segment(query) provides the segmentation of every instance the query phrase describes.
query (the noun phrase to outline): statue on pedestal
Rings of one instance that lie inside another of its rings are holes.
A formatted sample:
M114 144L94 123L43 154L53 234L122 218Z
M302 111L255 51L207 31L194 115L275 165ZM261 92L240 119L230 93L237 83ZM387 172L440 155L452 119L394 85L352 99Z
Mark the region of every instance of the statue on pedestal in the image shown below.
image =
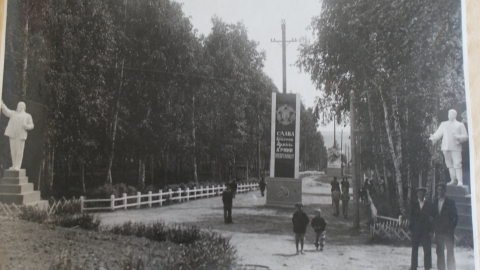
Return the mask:
M25 143L27 136L27 130L32 130L34 127L33 121L31 115L26 112L26 105L23 101L18 103L16 111L11 110L4 104L2 99L1 108L4 115L10 118L4 134L9 137L10 147L12 159L12 167L9 168L12 170L20 170L22 162Z
M462 157L462 146L460 144L468 140L468 135L464 124L456 120L457 112L452 109L448 111L448 121L442 122L435 133L431 135L429 139L434 143L443 137L442 141L441 150L443 151L446 165L449 170L451 180L447 185L456 185L463 186Z

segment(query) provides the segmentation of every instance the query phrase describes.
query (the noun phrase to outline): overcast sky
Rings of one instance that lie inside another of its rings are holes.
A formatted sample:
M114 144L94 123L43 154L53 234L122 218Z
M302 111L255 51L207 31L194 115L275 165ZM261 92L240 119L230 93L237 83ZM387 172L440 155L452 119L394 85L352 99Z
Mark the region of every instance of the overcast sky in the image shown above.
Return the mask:
M194 27L200 34L209 35L212 27L211 18L216 15L227 23L243 22L248 31L249 38L258 42L258 49L266 53L264 72L271 78L279 90L282 91L282 50L281 43L270 42L272 38L281 41L282 37L281 24L282 19L286 21L286 40L298 39L298 42L288 44L286 51L287 71L287 92L299 93L304 104L308 107L313 107L315 98L321 93L316 90L310 79L309 74L301 73L294 65L298 57L299 40L304 36L313 41L312 30L307 30L313 17L319 15L321 10L320 0L304 0L300 1L284 0L174 0L183 4L183 10L186 16L190 18ZM333 136L333 123L325 127L320 127L320 131L331 131ZM327 145L333 144L333 138L331 143L325 137ZM337 127L337 137L342 128ZM350 128L344 128L344 133Z
M192 25L201 33L207 35L211 32L212 25L211 19L215 14L227 23L243 22L247 29L249 38L259 43L258 49L266 52L266 58L264 71L273 81L279 90L282 91L282 50L281 43L271 42L271 39L282 40L281 22L283 18L286 22L286 40L299 39L304 36L311 36L311 32L306 29L310 24L312 17L320 13L320 2L316 0L303 0L299 2L289 0L175 0L183 5L183 10L187 17L191 17ZM314 99L318 92L312 84L308 74L300 73L298 69L293 66L297 58L299 41L287 45L287 92L300 93L304 104L308 107L313 107Z

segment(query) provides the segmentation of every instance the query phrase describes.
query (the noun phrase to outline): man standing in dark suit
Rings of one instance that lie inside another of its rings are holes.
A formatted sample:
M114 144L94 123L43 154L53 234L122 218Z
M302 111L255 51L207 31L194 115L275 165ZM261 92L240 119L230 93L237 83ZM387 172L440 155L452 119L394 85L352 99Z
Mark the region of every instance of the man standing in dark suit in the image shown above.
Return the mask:
M439 270L456 270L454 254L454 230L458 221L458 216L455 202L451 199L445 196L446 192L446 183L440 182L436 187L438 197L434 203L434 216L435 232L437 260L437 266ZM447 253L447 257L446 259L447 269L445 263L445 256L444 251L446 247Z
M411 270L416 270L418 266L418 250L420 243L423 247L424 255L424 269L431 269L432 265L431 244L433 213L434 212L433 205L430 201L425 200L426 188L422 187L416 188L417 200L412 202L411 207L411 220L409 228L412 233L412 243Z
M222 198L224 209L224 222L227 224L233 223L232 218L232 200L233 198L232 191L229 185L228 184L225 190L224 190L222 194Z
M339 213L339 202L341 197L341 193L340 186L339 182L337 182L337 177L333 177L333 179L331 182L332 201L332 204L334 208L334 212L333 215L337 217L338 217Z

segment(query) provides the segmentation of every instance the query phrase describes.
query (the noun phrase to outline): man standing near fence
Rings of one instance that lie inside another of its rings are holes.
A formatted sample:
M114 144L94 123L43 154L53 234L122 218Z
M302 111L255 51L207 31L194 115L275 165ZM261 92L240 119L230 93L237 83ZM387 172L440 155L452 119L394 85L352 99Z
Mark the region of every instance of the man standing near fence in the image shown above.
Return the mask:
M417 199L419 200L411 202L411 215L409 228L412 234L412 243L411 266L410 270L416 270L418 266L418 249L420 244L422 245L424 253L424 269L431 269L432 265L431 245L433 213L434 212L433 205L430 201L425 200L426 188L420 187L416 189Z
M458 221L458 216L455 201L445 196L446 194L446 182L440 182L436 187L438 197L434 203L434 213L435 235L436 242L437 264L437 268L440 270L454 270L456 269L454 253L454 230ZM446 265L445 262L445 247L447 252Z
M232 218L232 210L233 194L231 189L230 186L227 185L226 189L223 191L222 196L223 205L224 211L224 222L227 224L233 223Z

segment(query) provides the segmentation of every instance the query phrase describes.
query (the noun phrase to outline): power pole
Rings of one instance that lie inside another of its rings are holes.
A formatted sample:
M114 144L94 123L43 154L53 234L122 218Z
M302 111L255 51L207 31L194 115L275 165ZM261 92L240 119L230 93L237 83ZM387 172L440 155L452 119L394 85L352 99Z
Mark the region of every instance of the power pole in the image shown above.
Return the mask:
M283 92L285 95L286 91L286 46L288 41L288 43L292 42L296 42L298 40L294 39L290 40L286 40L286 25L285 20L282 20L281 28L282 30L282 40L280 41L273 39L271 39L271 43L272 42L282 43L282 55L283 75Z

